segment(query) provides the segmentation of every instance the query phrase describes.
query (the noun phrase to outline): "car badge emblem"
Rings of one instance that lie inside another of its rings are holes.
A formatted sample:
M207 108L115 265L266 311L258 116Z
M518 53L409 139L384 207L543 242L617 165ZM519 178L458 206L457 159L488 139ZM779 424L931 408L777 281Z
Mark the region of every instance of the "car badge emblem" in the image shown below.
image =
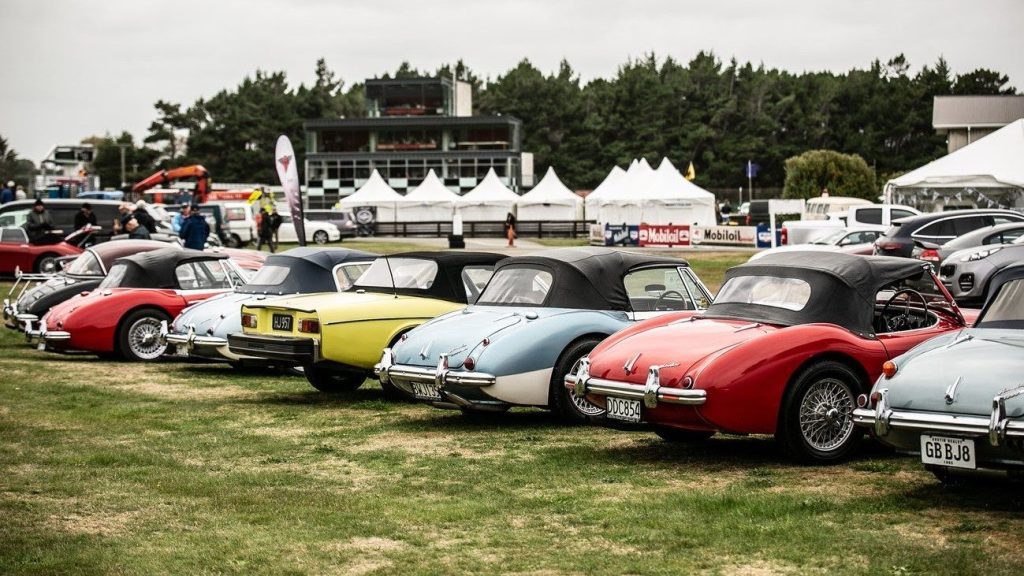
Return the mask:
M955 396L957 388L961 383L963 379L963 376L960 376L946 389L944 398L947 405L953 404L955 400Z
M419 354L422 360L423 359L427 359L429 356L429 349L432 342L429 342L424 345L424 347L420 350Z
M634 371L635 365L637 361L642 354L638 352L625 363L623 367L624 370L627 375L632 374Z

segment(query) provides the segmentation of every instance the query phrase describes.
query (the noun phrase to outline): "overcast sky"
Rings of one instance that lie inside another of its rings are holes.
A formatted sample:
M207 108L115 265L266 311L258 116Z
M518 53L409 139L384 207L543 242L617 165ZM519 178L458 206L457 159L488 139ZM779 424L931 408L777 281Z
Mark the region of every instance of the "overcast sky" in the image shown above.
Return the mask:
M39 162L54 144L74 144L86 136L127 129L141 139L154 116L153 104L158 98L187 104L235 85L257 69L285 71L293 84L311 81L316 58L324 56L333 70L350 84L396 68L403 59L426 71L461 58L481 76L498 76L526 56L544 71L553 71L564 57L586 79L612 76L623 61L650 52L687 62L701 49L712 49L716 55L793 71L818 70L844 71L904 52L915 71L944 55L955 73L986 67L1009 75L1011 84L1024 91L1024 0L707 0L703 1L509 0L332 1L328 0L98 0L92 1L0 0L0 83L0 132L22 156Z

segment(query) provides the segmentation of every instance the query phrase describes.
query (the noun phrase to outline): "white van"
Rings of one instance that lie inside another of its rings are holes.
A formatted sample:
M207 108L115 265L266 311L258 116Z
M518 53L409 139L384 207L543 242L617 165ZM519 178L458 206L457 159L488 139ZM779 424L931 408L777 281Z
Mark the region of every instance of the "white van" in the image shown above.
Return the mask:
M229 247L240 247L253 242L257 239L258 235L256 227L255 212L257 205L243 202L215 202L220 204L224 220L224 232Z
M829 214L840 213L846 214L850 208L863 205L871 205L871 201L858 198L835 196L824 196L816 198L807 199L803 220L828 220Z

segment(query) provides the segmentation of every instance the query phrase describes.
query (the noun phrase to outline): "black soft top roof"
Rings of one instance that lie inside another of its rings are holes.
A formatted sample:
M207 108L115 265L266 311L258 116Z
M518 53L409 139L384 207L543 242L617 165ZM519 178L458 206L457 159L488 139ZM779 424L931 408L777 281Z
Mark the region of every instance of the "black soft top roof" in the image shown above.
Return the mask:
M781 325L792 325L812 323L833 323L864 334L873 334L874 305L877 293L883 288L899 281L920 279L928 265L920 260L882 256L860 256L834 252L812 251L791 251L767 255L753 262L730 268L725 275L723 286L733 278L748 276L764 276L801 279L810 285L810 296L804 307L797 311L771 306L731 302L713 303L704 316L739 318Z
M127 266L126 273L117 287L130 288L151 288L174 289L179 288L175 272L176 267L183 263L194 261L225 260L229 258L227 255L180 248L164 248L156 251L140 253L115 260L114 265L123 263Z
M378 258L377 254L344 248L298 247L287 251L269 256L262 267L281 267L290 269L288 274L281 283L273 285L265 285L250 283L238 288L239 293L266 293L283 294L329 292L338 290L333 272L336 266L350 262L369 262Z
M416 251L388 255L379 257L382 261L386 258L395 259L402 258L431 260L436 262L438 266L437 276L429 288L423 289L400 288L394 291L403 294L435 298L468 304L466 290L461 277L463 269L468 266L492 266L507 257L500 254L481 252L436 252ZM377 292L392 292L392 287L362 286L357 283L350 290L360 289Z
M986 299L984 308L987 309L989 304L1003 285L1010 281L1024 278L1024 263L1014 263L997 270L992 276L989 282L989 286L986 293ZM982 315L985 313L983 309Z
M496 267L495 272L508 267L544 267L552 271L552 285L545 300L545 307L603 310L616 310L629 311L631 306L622 278L632 270L649 266L689 266L684 259L648 254L642 254L597 247L581 247L549 250L525 256L509 258L503 261Z

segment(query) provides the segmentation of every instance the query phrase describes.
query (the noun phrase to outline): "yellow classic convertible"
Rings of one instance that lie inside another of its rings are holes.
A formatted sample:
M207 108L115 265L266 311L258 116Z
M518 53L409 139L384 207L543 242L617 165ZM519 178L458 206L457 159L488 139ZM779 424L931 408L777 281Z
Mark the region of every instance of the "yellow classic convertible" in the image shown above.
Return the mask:
M228 335L229 347L232 353L294 363L302 366L309 382L318 390L332 392L356 389L370 376L384 348L394 345L405 332L436 316L459 309L476 300L502 255L470 252L409 252L378 258L347 292L314 294L270 299L244 304L241 311L242 332ZM394 397L402 395L396 388L385 385L385 394Z

